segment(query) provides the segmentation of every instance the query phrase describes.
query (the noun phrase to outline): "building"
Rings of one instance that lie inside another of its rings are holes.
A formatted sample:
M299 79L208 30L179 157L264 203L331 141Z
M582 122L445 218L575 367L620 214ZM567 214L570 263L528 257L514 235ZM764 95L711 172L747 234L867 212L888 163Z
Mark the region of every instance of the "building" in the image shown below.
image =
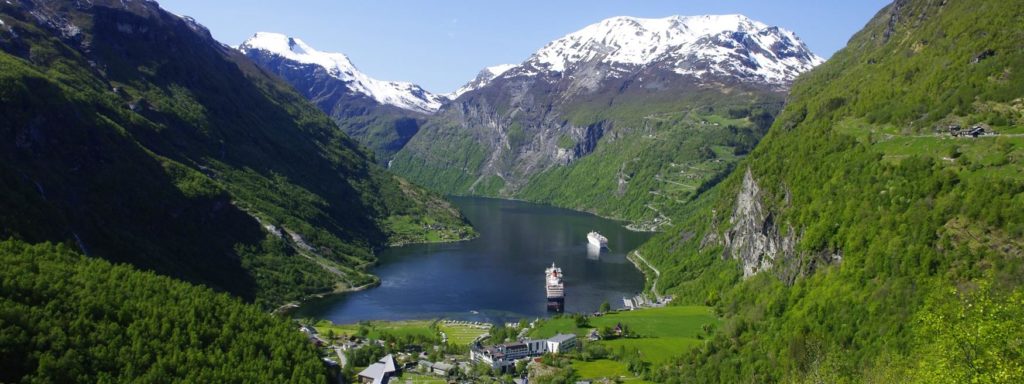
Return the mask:
M477 344L472 347L470 353L471 360L487 364L493 368L502 369L512 365L518 360L537 356L547 353L561 353L576 347L576 336L572 334L559 334L549 339L524 339L516 342L508 343L487 347L483 347Z
M420 360L418 363L419 367L422 371L426 373L430 373L443 376L447 376L449 372L454 367L450 364L441 362L433 363L429 361L425 360Z
M576 345L576 336L573 334L558 334L546 340L548 352L557 354L563 352L573 349Z
M362 383L383 384L387 384L393 376L394 376L398 373L393 356L389 354L385 356L378 361L372 364L358 374L359 377Z

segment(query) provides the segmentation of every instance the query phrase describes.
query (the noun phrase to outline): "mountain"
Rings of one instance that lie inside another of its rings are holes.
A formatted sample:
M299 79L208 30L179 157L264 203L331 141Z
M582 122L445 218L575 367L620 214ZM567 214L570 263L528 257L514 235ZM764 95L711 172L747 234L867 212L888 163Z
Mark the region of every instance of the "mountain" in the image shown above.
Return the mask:
M375 261L374 249L392 243L464 238L473 232L455 208L440 198L384 171L372 163L372 157L287 84L259 69L241 53L215 41L207 30L193 20L168 13L151 1L96 0L91 2L42 0L0 3L0 65L0 133L11 139L0 144L0 238L14 238L30 243L57 242L97 257L216 288L268 308L312 294L372 284L377 280L364 270Z
M675 224L637 250L659 270L657 290L675 295L677 304L697 303L715 306L725 321L705 345L647 373L646 379L656 382L904 382L919 383L1020 382L1024 377L1019 348L1024 329L1018 319L1024 315L1024 242L1024 103L1024 51L1020 50L1024 12L1021 1L954 1L898 0L885 7L829 61L796 79L784 110L759 145L723 181L690 202ZM980 137L950 135L950 126L979 127L990 133Z
M514 64L503 64L499 65L488 67L480 71L474 79L453 92L445 95L448 98L454 100L463 94L483 87L489 83L490 81L511 69L512 69L518 66Z
M359 71L343 53L328 53L318 51L299 39L276 33L258 32L241 44L238 49L249 56L274 56L283 61L282 65L297 67L311 66L324 71L327 75L344 83L349 91L372 99L379 103L421 113L434 113L445 99L441 96L433 95L413 83L377 80Z
M238 49L261 67L285 80L320 109L332 117L345 132L373 150L380 162L385 163L415 135L427 116L437 111L447 99L443 96L431 94L413 83L377 80L359 71L344 54L320 52L299 39L276 33L258 32L241 44Z
M443 193L520 197L623 218L656 220L660 211L647 206L673 204L715 179L758 141L781 106L791 81L799 74L822 62L792 32L737 15L652 18L616 17L591 25L548 44L521 63L492 77L488 70L454 96L395 157L392 170ZM686 185L660 195L649 194L673 183ZM701 169L687 174L686 169Z
M577 91L594 90L602 83L615 78L635 77L641 82L643 72L654 75L659 72L669 72L708 81L716 77L723 77L725 82L737 80L785 88L798 75L824 61L815 55L790 31L776 27L771 27L741 15L706 15L702 16L676 16L659 19L646 19L631 17L617 17L604 20L549 43L508 75L572 78L569 88Z

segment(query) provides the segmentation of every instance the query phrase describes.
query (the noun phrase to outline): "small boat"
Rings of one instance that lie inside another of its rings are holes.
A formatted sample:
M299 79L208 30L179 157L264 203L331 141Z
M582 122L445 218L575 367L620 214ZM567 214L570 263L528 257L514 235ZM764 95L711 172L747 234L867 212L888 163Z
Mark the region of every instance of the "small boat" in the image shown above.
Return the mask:
M605 248L608 246L608 239L604 236L595 231L588 232L587 238L590 245L591 244L598 247Z

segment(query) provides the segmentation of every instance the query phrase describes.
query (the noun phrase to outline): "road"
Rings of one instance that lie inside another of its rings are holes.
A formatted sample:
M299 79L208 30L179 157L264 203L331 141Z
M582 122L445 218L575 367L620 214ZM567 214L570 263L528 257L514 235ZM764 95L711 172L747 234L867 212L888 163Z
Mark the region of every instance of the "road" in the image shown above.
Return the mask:
M662 299L661 295L657 291L657 283L660 276L660 271L651 265L638 251L634 251L633 254L636 258L645 264L648 268L654 272L655 276L653 279L652 286L651 290L655 297L659 303Z
M347 364L347 359L340 347L336 346L332 347L336 352L339 358L340 368L344 368Z

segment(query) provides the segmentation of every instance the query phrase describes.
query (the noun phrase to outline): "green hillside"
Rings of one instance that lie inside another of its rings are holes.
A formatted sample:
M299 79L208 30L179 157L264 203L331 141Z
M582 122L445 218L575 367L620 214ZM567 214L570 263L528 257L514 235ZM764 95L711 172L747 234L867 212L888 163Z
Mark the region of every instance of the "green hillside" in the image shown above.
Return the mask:
M271 316L230 296L154 274L80 255L61 245L26 245L20 241L0 241L0 381L5 382L209 382L255 382L321 383L326 381L326 372L315 350L306 338L288 321Z
M671 222L683 206L719 181L753 148L765 133L781 107L782 102L779 97L769 94L743 93L727 96L716 91L705 91L698 97L681 97L673 103L652 103L642 98L608 108L595 108L593 102L574 107L574 119L593 121L612 127L614 139L602 139L592 153L567 165L553 167L532 177L527 185L514 197L597 213L603 216L632 220L638 228L653 229Z
M1023 329L1019 320L1024 313L1024 241L1024 136L1024 77L1024 1L953 1L900 0L885 8L829 62L799 78L786 107L765 138L723 183L700 197L674 229L660 235L639 250L662 270L659 288L678 295L676 302L711 304L726 319L718 334L702 347L649 374L648 379L661 382L1018 382L1024 379ZM747 219L754 219L755 235L777 240L780 248L765 271L744 279L742 267L750 255L738 243ZM945 133L951 123L967 127L981 124L1000 135L956 139ZM763 216L751 216L750 201L751 194L763 209ZM785 239L796 239L790 253Z
M586 142L563 133L557 145L567 153L580 151L582 156L568 163L533 170L531 174L480 177L478 173L489 166L489 152L480 142L497 139L480 137L487 134L462 127L445 116L435 117L395 158L393 171L427 187L446 194L510 197L575 209L632 221L640 228L652 229L665 224L675 211L728 174L737 161L748 153L765 133L783 104L781 95L751 87L736 86L723 89L689 88L661 93L636 91L623 94L609 92L593 95L565 107L560 115L572 125L602 132L598 137ZM541 133L524 128L537 122L512 123L507 136L511 147L533 148ZM506 179L526 178L524 185L508 185ZM515 163L515 159L507 158L501 161Z
M264 73L240 54L216 42L202 26L163 11L153 2L96 1L87 7L72 1L32 1L0 4L0 101L0 132L9 139L0 144L0 235L32 242L54 241L76 247L89 254L224 290L269 307L313 293L343 289L375 282L364 268L376 261L372 250L390 243L449 240L472 236L472 229L448 202L385 172L328 118L281 81Z

